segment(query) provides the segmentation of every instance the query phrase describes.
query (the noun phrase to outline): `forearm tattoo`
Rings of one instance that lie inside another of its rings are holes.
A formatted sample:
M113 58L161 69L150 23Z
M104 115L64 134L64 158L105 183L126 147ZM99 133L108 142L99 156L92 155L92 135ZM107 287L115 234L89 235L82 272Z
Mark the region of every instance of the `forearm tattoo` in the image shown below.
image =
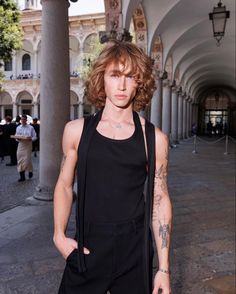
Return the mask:
M170 228L169 224L163 224L163 225L159 222L160 223L159 230L159 237L161 237L162 243L161 247L162 249L164 248L168 248L168 243L170 232Z

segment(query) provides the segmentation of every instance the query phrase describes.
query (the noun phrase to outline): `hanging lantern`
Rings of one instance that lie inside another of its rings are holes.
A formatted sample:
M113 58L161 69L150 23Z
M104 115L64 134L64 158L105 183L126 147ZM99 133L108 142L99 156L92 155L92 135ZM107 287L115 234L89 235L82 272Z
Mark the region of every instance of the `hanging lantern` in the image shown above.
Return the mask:
M220 44L221 39L222 39L225 33L225 30L227 18L231 17L230 16L230 11L226 11L226 6L222 6L221 0L220 0L217 7L214 7L212 13L209 13L209 18L212 22L214 38L215 38L217 42L217 46L221 45Z

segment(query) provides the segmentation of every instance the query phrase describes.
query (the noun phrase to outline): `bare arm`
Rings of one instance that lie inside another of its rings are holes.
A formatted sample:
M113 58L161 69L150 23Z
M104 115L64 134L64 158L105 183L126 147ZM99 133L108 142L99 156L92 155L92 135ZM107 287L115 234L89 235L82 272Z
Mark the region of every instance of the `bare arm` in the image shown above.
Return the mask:
M83 120L79 120L70 122L65 126L62 143L63 153L63 157L59 177L55 187L54 196L54 235L53 239L55 244L57 248L65 258L68 256L73 249L77 248L77 244L75 240L66 237L66 230L71 212L72 205L73 201L73 186L74 176L77 160L77 150L79 142L83 127Z
M152 217L152 224L154 236L157 248L159 263L159 270L155 278L155 282L154 293L158 293L158 288L163 289L163 293L170 293L169 262L170 234L171 234L172 208L169 196L167 184L168 164L168 151L169 147L168 140L167 136L158 129L156 129L156 166L154 188L153 208Z

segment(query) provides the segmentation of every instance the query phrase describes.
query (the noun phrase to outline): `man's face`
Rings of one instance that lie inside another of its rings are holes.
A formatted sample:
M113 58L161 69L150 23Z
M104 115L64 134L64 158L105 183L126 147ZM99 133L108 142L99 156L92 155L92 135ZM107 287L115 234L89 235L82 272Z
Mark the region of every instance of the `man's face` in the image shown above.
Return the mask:
M132 68L128 67L124 70L124 64L123 66L120 62L118 66L118 67L111 63L106 68L104 75L104 87L106 94L107 99L109 99L111 103L115 106L119 108L126 108L131 104L134 97L136 93L137 87L138 85L134 78L130 73Z
M27 121L27 119L23 117L22 116L21 121L22 125L26 125Z

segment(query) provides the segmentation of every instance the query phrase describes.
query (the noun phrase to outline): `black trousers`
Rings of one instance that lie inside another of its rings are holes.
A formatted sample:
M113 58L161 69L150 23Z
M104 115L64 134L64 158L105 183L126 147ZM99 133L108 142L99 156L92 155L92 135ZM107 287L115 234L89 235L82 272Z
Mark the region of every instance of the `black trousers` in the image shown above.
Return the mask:
M86 224L85 231L85 246L90 250L90 254L85 256L87 271L82 274L78 272L77 257L77 250L74 250L68 257L66 261L66 265L59 290L58 294L106 294L108 290L112 294L144 294L144 266L143 268L144 259L143 255L144 249L144 235L143 216L125 223L107 224Z

